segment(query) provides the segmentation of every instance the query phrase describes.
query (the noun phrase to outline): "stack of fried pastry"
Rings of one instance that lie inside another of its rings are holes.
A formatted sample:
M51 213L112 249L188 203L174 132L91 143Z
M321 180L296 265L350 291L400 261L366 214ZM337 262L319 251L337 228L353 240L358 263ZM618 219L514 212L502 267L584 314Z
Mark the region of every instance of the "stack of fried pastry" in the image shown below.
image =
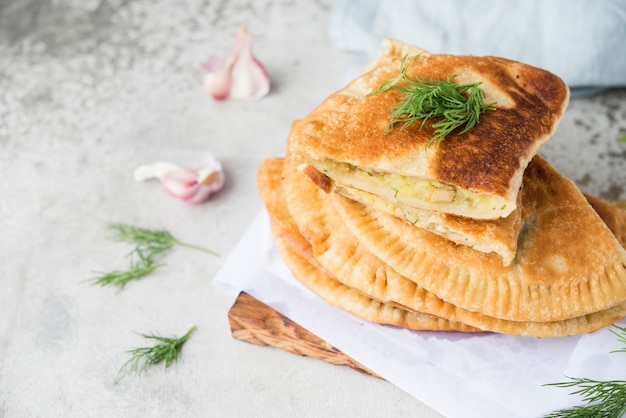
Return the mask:
M626 212L607 201L584 194L538 154L541 147L554 133L567 105L570 92L562 80L547 71L501 58L433 54L398 41L385 39L381 53L356 79L329 97L303 119L293 123L285 157L265 160L258 171L258 186L270 219L278 250L296 278L325 301L365 320L417 330L492 332L539 337L553 337L592 332L626 316ZM495 110L483 114L477 126L459 136L454 134L437 145L425 146L435 133L429 123L389 129L389 113L399 98L397 90L369 95L384 82L398 76L404 58L414 57L407 69L408 76L443 81L453 74L459 83L481 82L486 102L496 102Z

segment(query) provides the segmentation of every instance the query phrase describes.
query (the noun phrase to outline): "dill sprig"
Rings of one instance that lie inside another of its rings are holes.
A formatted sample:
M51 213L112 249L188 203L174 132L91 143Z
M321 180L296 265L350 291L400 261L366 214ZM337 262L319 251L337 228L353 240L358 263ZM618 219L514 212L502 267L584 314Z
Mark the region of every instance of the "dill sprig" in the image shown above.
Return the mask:
M131 281L136 280L149 274L158 268L164 266L164 264L155 264L155 257L177 245L202 251L217 256L218 254L205 248L179 241L171 235L168 231L162 230L153 230L117 223L107 225L114 234L112 238L117 241L126 242L136 246L129 254L130 260L130 266L128 270L118 270L101 275L92 281L102 286L113 285L122 288Z
M116 233L114 239L136 244L136 251L148 258L166 250L176 245L187 247L206 252L211 254L217 256L218 254L208 249L198 246L182 242L174 238L168 231L162 230L153 230L121 224L109 224L108 227Z
M195 326L192 325L186 333L180 337L164 337L153 334L139 334L143 337L156 343L153 346L136 348L126 351L131 354L131 358L122 365L118 373L118 376L125 372L137 372L145 371L149 366L164 363L167 370L178 358L180 352L184 344L195 330Z
M607 418L619 418L626 414L626 381L620 380L601 381L585 378L574 378L568 377L568 381L547 384L546 386L551 386L565 388L579 388L569 394L580 395L586 404L563 409L555 411L545 416L547 418L584 418L588 417ZM626 327L621 327L614 324L611 332L617 336L619 341L626 344ZM626 347L620 349L611 352L626 352Z
M570 387L576 387L580 389L569 393L581 395L583 400L588 405L576 406L566 409L562 409L546 415L546 418L582 418L586 417L621 418L626 412L626 381L614 380L616 381L600 381L584 378L569 378L569 381L550 384L547 386L552 386L565 388Z
M139 265L131 264L130 270L121 271L117 270L103 275L95 279L94 282L102 286L111 285L124 288L127 283L145 276L151 273L158 268L164 266L164 264Z
M435 129L435 135L426 143L427 148L436 142L438 146L444 138L458 128L464 127L457 135L462 135L474 127L479 121L481 114L489 110L495 110L495 102L484 104L484 91L479 87L482 83L457 84L453 82L457 75L449 75L446 80L421 79L417 75L413 78L408 76L407 71L410 65L420 55L417 55L409 59L405 56L401 63L399 76L386 81L377 89L369 94L377 94L393 89L403 95L390 114L391 120L387 126L387 133L396 123L402 123L401 130L422 119L420 130L430 118L441 118L430 125Z

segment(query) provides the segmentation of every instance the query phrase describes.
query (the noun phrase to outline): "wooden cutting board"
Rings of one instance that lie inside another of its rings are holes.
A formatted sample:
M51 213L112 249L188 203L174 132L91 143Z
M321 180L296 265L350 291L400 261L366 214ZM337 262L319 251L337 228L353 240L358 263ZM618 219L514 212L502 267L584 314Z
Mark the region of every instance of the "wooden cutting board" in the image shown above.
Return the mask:
M253 344L277 347L294 354L316 358L331 364L347 366L367 375L380 378L379 376L343 353L339 350L264 303L242 291L228 313L228 317L232 334L234 338Z

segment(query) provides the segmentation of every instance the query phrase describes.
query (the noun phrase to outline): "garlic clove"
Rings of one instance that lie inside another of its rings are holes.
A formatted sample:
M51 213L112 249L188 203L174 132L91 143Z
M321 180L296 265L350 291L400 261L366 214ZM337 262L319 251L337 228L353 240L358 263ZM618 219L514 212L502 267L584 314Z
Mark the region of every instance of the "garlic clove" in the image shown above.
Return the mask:
M232 68L232 80L230 96L234 98L251 98L258 99L268 94L270 85L269 75L263 65L257 60L252 51L252 39L245 26L241 26L237 33L237 43L236 48L239 52Z
M245 25L241 25L238 30L235 44L229 57L225 59L211 57L202 64L206 72L203 82L206 92L216 100L233 99L260 99L269 93L270 87L270 78L264 66L257 60L252 51L252 39Z
M226 60L221 57L211 57L203 63L203 67L207 72L205 75L203 83L207 93L216 100L224 100L228 98L230 93L230 87L232 83L232 79L229 68L226 64Z
M200 199L208 197L208 193L206 196L198 196L204 190L198 182L198 177L196 173L191 171L183 170L181 171L176 171L165 174L161 179L161 182L165 190L172 196L185 201Z
M160 180L163 187L170 195L188 203L200 203L208 199L209 196L218 191L223 187L225 179L221 163L213 156L209 156L205 162L204 167L198 170L189 170L168 162L159 162L154 164L141 166L136 169L134 173L135 180L140 181L144 181L154 179Z

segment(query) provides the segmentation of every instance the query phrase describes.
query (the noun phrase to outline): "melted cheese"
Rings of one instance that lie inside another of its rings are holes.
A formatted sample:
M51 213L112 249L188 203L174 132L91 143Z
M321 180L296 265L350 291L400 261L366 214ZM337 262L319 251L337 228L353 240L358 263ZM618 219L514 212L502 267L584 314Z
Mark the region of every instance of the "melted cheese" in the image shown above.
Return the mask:
M432 232L436 234L444 237L458 244L469 246L478 251L486 253L495 252L504 257L506 256L506 247L503 243L495 241L483 241L474 236L452 228L444 222L435 214L427 210L416 209L397 204L373 194L360 190L348 187L336 185L335 191L340 194L348 198L359 202L391 215L398 217L415 226Z
M348 164L327 159L313 164L317 169L344 186L361 190L381 196L393 202L397 202L410 206L432 210L441 210L462 215L469 211L474 214L486 213L503 209L505 205L504 200L500 197L482 193L477 193L432 179L413 177L361 168Z

